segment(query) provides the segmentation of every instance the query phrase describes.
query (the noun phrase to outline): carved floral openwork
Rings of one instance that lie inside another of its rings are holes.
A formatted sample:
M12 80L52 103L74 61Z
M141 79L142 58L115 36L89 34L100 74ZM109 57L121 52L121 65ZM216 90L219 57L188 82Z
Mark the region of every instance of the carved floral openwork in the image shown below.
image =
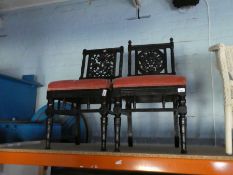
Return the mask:
M162 72L165 68L165 59L164 55L160 50L156 49L157 50L148 50L139 52L137 56L138 64L138 71L142 73L143 74L154 74Z
M116 54L111 52L103 51L102 53L94 54L90 54L89 57L88 68L87 73L87 77L91 77L108 78L114 77L114 73L115 69L114 70L115 64L115 60Z

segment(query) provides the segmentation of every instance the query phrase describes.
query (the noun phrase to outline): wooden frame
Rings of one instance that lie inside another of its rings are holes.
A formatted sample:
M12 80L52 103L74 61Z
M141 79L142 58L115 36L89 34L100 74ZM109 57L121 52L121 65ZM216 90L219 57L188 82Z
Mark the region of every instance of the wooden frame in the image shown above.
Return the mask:
M146 86L138 87L122 87L113 88L113 92L112 95L114 99L115 103L114 110L115 116L114 120L115 138L115 150L118 151L120 150L120 140L121 114L126 112L128 120L128 145L133 146L132 119L132 112L174 112L175 143L175 147L179 147L179 138L181 145L181 153L187 153L186 142L186 125L187 121L186 116L187 111L185 98L186 94L186 88L185 84L180 86L168 86L144 87ZM173 39L171 38L169 43L154 44L142 45L132 45L132 41L129 41L128 50L128 76L161 75L175 75L175 69L174 46ZM136 104L139 103L155 103L162 102L162 108L137 108ZM166 108L165 103L167 102L173 102L173 108ZM170 52L170 57L171 67L168 71L168 49ZM122 100L126 100L126 104L125 108L122 108ZM135 67L134 73L132 69L133 61L134 59ZM114 81L112 86L114 87Z
M77 117L77 131L75 141L76 144L80 144L80 114L83 112L97 112L101 114L101 150L105 152L106 148L107 126L108 120L107 116L111 107L111 88L107 89L92 89L70 90L55 90L47 91L47 97L48 103L46 113L48 117L46 122L47 126L46 143L46 149L50 149L51 135L53 121L53 117L55 114L68 115L73 115ZM123 50L123 46L116 48L110 48L89 50L83 49L83 58L80 79L107 79L111 80L116 77L120 77L122 73ZM61 102L66 102L71 103L71 110L66 110L62 109ZM99 104L102 106L97 109L90 109L90 104ZM86 109L81 108L81 104L88 104ZM58 106L57 109L54 104L57 100ZM118 74L117 72L117 68L118 66Z

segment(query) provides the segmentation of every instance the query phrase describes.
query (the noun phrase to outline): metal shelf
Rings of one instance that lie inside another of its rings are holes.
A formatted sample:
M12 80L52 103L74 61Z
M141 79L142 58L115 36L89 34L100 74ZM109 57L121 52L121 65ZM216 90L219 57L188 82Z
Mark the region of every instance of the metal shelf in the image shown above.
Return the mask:
M104 152L96 151L97 143L96 145L84 144L81 146L77 146L70 144L67 146L61 145L60 147L65 149L59 149L55 146L54 150L46 150L42 149L42 146L36 147L34 143L34 146L19 146L8 148L1 148L0 155L0 164L15 164L30 165L49 166L66 167L90 169L122 171L149 172L174 173L181 174L210 174L214 175L221 174L232 174L233 170L233 157L224 155L224 148L218 149L220 148L209 147L209 149L213 149L206 154L213 152L213 155L198 155L192 154L183 155L176 153L172 154L156 153L150 153L150 148L148 152L139 153L136 148L136 151L117 152ZM207 147L203 148L199 148L204 151L208 149ZM144 145L145 149L149 146ZM222 154L219 154L219 149Z

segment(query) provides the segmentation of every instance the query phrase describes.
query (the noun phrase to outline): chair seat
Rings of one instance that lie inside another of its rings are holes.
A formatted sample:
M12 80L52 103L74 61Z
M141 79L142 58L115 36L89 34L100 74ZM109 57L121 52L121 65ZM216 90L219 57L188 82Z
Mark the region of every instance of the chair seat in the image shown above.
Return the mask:
M169 86L185 86L186 84L186 78L182 76L172 75L145 75L141 76L134 76L118 78L113 81L113 87L115 88L134 87L150 87Z
M111 81L108 79L82 79L80 80L66 80L56 81L49 83L48 87L48 91L69 90L88 90L105 89L109 89L111 86Z

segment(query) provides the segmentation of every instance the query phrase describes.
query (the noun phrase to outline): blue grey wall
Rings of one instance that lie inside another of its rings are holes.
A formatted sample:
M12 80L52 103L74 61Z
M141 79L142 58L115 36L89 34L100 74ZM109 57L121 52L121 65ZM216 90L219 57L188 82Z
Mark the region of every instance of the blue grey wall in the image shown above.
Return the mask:
M24 74L36 74L40 82L45 86L39 90L37 106L40 107L46 103L46 85L51 81L65 79L74 79L79 77L82 54L82 48L90 49L106 47L113 47L123 45L127 48L127 42L130 38L135 44L143 44L164 42L168 42L170 37L174 37L177 74L186 75L188 82L187 94L188 116L188 137L191 142L210 144L221 144L224 137L224 127L223 96L221 82L221 78L216 68L215 56L207 52L210 45L221 42L227 44L233 44L233 25L232 21L233 13L232 9L233 5L233 0L200 0L200 3L195 7L178 10L173 7L170 0L142 0L141 15L151 15L150 19L134 20L129 21L125 19L137 16L130 0L95 0L89 5L85 0L77 0L59 4L44 6L10 12L3 14L4 18L4 26L0 30L0 34L7 34L7 38L0 38L0 72L18 77ZM173 136L173 129L172 114L168 113L159 114L145 113L133 114L134 120L133 119L134 135L137 142L169 142ZM99 119L99 115L87 116L88 123L91 128L91 140L97 140L99 136ZM113 141L113 117L110 117L109 126L109 141ZM123 117L122 128L122 134L123 140L126 140L126 126L125 117ZM126 66L124 69L124 75L126 75Z

